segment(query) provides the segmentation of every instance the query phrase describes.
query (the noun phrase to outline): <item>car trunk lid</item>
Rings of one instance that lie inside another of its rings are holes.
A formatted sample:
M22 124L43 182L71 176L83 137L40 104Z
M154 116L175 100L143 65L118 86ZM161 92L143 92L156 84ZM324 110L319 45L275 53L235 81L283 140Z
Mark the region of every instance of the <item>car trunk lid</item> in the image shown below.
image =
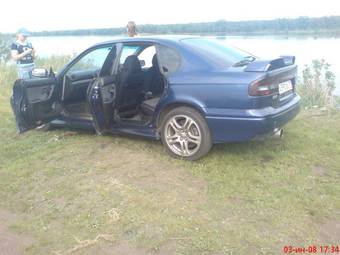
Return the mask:
M263 73L263 76L259 79L253 82L249 86L249 96L253 98L257 104L261 107L269 106L278 107L288 102L293 98L295 94L296 84L297 66L295 64L295 56L283 56L273 60L257 60L248 64L243 71L250 72Z

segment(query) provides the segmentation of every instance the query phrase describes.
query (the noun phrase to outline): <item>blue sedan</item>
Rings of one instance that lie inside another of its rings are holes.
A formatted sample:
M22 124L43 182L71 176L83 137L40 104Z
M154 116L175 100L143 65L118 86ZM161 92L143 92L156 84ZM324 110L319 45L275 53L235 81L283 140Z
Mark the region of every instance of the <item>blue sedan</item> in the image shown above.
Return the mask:
M275 134L281 135L283 126L298 114L300 106L300 98L296 93L296 79L297 69L294 56L282 56L275 59L264 60L215 40L198 37L179 37L124 38L94 45L73 59L56 74L52 70L34 69L32 73L32 79L18 80L14 84L11 102L16 119L18 132L21 133L45 123L54 126L91 129L100 134L129 134L157 139L161 139L168 153L175 157L190 160L196 160L207 154L214 143L247 141Z

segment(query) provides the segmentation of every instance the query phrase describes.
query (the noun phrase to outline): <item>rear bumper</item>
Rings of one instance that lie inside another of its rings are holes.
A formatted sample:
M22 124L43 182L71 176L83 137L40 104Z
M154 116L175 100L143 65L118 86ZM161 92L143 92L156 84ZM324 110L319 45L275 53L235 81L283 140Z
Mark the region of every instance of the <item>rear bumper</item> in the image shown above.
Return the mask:
M241 141L248 141L260 136L273 133L275 129L279 129L281 128L298 114L300 110L300 98L297 94L290 102L278 108L268 107L260 109L235 110L231 109L216 109L206 108L206 119L211 132L214 143Z

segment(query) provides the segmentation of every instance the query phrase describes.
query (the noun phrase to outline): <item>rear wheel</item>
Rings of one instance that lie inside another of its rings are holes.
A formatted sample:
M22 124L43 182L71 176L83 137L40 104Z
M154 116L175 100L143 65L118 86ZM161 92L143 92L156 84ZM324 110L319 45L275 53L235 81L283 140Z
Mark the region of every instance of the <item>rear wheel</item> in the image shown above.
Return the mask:
M208 153L212 146L212 141L209 128L205 120L199 112L192 108L188 107L179 107L170 111L162 118L161 133L162 142L169 154L174 157L189 160L196 160L202 157Z

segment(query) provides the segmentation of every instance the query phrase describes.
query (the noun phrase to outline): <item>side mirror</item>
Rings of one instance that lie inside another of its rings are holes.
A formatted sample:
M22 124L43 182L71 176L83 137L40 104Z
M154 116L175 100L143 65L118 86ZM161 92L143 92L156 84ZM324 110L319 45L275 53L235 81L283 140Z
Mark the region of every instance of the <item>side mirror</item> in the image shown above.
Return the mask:
M32 75L32 77L39 78L44 78L48 77L48 73L47 69L43 68L34 68L31 73Z

